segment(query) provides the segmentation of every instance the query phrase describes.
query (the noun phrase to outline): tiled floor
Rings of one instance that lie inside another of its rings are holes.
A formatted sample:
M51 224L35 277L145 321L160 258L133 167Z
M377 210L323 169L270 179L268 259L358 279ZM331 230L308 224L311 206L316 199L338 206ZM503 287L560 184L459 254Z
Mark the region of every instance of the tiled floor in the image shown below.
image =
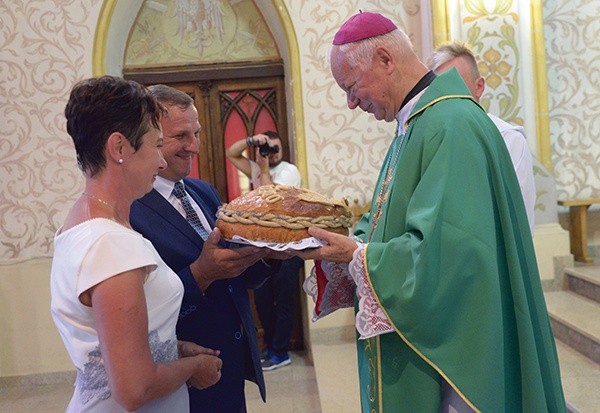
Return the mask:
M263 403L256 385L252 383L246 384L246 394L248 413L321 413L315 370L307 355L303 353L297 353L291 352L292 365L264 373L267 389L267 403Z
M270 372L264 372L267 386L267 404L263 403L257 388L252 382L247 385L246 392L249 413L321 413L314 369L305 353L291 353L292 364ZM68 383L29 387L14 387L6 389L0 388L0 413L27 413L36 412L55 413L64 412L72 393L72 385Z
M341 344L315 344L313 350L319 376L319 387L315 375L315 370L305 353L291 353L292 365L269 372L265 372L267 387L267 404L262 402L257 388L252 382L247 385L246 394L249 413L355 413L359 411L358 392L355 368L355 356L354 343ZM600 413L600 394L597 390L600 386L600 367L562 343L557 342L563 386L568 402L577 409L578 413ZM68 383L27 387L0 388L0 413L27 413L34 412L57 413L64 411L72 392L72 386ZM319 389L325 393L320 401Z
M328 394L324 398L324 409L321 410L314 368L304 353L291 353L292 365L264 373L267 384L267 404L262 402L256 386L251 383L247 385L246 393L249 413L354 413L359 411L355 393L356 383L348 384L339 382L348 374L340 374L340 366L334 360L345 359L344 368L348 368L351 363L345 363L353 358L353 344L331 346L328 353L331 363L327 376L331 375L330 384L325 376L320 379ZM558 341L557 345L561 367L563 385L568 401L581 413L600 413L600 396L597 390L600 383L600 367ZM37 412L56 413L63 412L70 398L72 391L71 383L29 387L16 387L0 389L0 413L24 413ZM335 395L343 389L347 389L346 394ZM357 405L354 410L350 405Z
M600 387L600 366L563 343L557 340L557 348L561 371L561 376L564 392L568 403L579 413L600 413L600 392L597 391Z
M356 357L355 350L355 343L324 344L313 345L313 350L321 397L321 413L356 413L360 412L359 405L358 390L355 366ZM558 340L556 343L560 366L564 393L572 413L600 413L600 366Z

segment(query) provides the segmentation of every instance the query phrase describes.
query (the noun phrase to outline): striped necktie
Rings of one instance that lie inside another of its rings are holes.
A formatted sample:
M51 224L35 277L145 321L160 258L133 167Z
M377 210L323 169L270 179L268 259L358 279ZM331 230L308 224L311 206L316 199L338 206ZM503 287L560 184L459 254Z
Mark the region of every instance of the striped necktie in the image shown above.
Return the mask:
M180 200L183 206L186 215L186 219L189 223L200 236L204 240L208 239L209 234L203 226L199 217L195 210L193 208L191 204L187 194L184 189L184 186L182 182L176 182L172 193Z

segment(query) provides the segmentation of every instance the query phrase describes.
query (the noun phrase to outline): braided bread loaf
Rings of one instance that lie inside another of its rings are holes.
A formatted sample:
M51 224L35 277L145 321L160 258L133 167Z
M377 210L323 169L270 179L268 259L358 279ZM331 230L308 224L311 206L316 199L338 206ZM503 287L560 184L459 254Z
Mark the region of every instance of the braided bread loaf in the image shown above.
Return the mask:
M266 185L249 192L222 206L217 213L217 220L216 225L221 231L224 239L230 239L235 235L251 240L284 243L296 241L310 237L307 231L308 227L313 226L320 227L341 234L348 235L348 229L352 224L352 214L346 201L334 201L318 193L302 188L279 185Z

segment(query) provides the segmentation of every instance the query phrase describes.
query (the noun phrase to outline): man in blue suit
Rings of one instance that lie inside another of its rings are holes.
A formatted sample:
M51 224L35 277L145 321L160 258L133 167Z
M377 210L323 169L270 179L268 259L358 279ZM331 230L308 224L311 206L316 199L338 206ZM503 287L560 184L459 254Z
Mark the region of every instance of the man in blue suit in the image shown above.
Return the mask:
M130 220L133 228L151 241L163 259L180 276L185 288L184 296L177 326L178 339L192 341L206 347L220 350L223 363L221 379L217 384L204 390L189 388L191 412L218 412L235 413L246 412L244 389L246 379L253 381L258 385L262 399L266 400L264 378L261 370L255 323L252 316L247 290L258 286L277 269L277 265L270 266L263 259L269 250L252 247L225 248L220 245L221 237L218 229L213 230L217 208L222 204L219 195L213 186L201 180L186 178L190 172L194 155L198 154L200 125L193 100L185 93L164 85L150 86L151 93L167 108L167 114L162 117L161 122L164 137L163 154L168 165L156 178L153 191L132 204Z

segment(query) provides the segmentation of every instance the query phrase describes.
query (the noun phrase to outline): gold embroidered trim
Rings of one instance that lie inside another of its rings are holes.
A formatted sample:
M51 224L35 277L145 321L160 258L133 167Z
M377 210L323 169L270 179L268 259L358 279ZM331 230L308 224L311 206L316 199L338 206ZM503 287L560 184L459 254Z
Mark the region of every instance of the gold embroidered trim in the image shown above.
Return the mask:
M448 99L452 99L457 98L462 99L462 98L471 100L481 107L481 105L476 101L474 99L471 95L445 95L433 100L415 112L411 114L405 123L405 128L407 129L412 119L417 115L422 112L429 107L440 101Z
M411 349L437 372L459 395L467 405L473 409L475 413L482 413L464 394L458 387L445 373L441 368L421 352L421 350L406 337L395 324L392 318L384 306L383 306L370 277L367 264L367 251L369 244L367 244L363 251L363 257L365 264L365 270L367 277L368 284L372 291L378 307L382 310L385 315L398 335ZM382 381L382 375L378 378Z
M367 264L367 250L369 245L368 242L363 250L363 257L367 281L376 301L377 305L383 312L400 338L420 357L428 364L456 391L466 404L470 407L477 413L482 413L464 394L458 387L445 373L441 368L422 353L400 330L393 321L385 307L383 306L370 277ZM412 114L405 123L405 127L407 130L412 120L417 115L434 104L442 100L456 98L464 98L472 100L480 107L482 106L475 101L471 95L446 95L438 98L430 102L422 108ZM381 385L382 379L381 369L379 369L378 381ZM370 237L376 228L372 228ZM379 339L376 343L380 344ZM377 354L380 358L380 353Z

